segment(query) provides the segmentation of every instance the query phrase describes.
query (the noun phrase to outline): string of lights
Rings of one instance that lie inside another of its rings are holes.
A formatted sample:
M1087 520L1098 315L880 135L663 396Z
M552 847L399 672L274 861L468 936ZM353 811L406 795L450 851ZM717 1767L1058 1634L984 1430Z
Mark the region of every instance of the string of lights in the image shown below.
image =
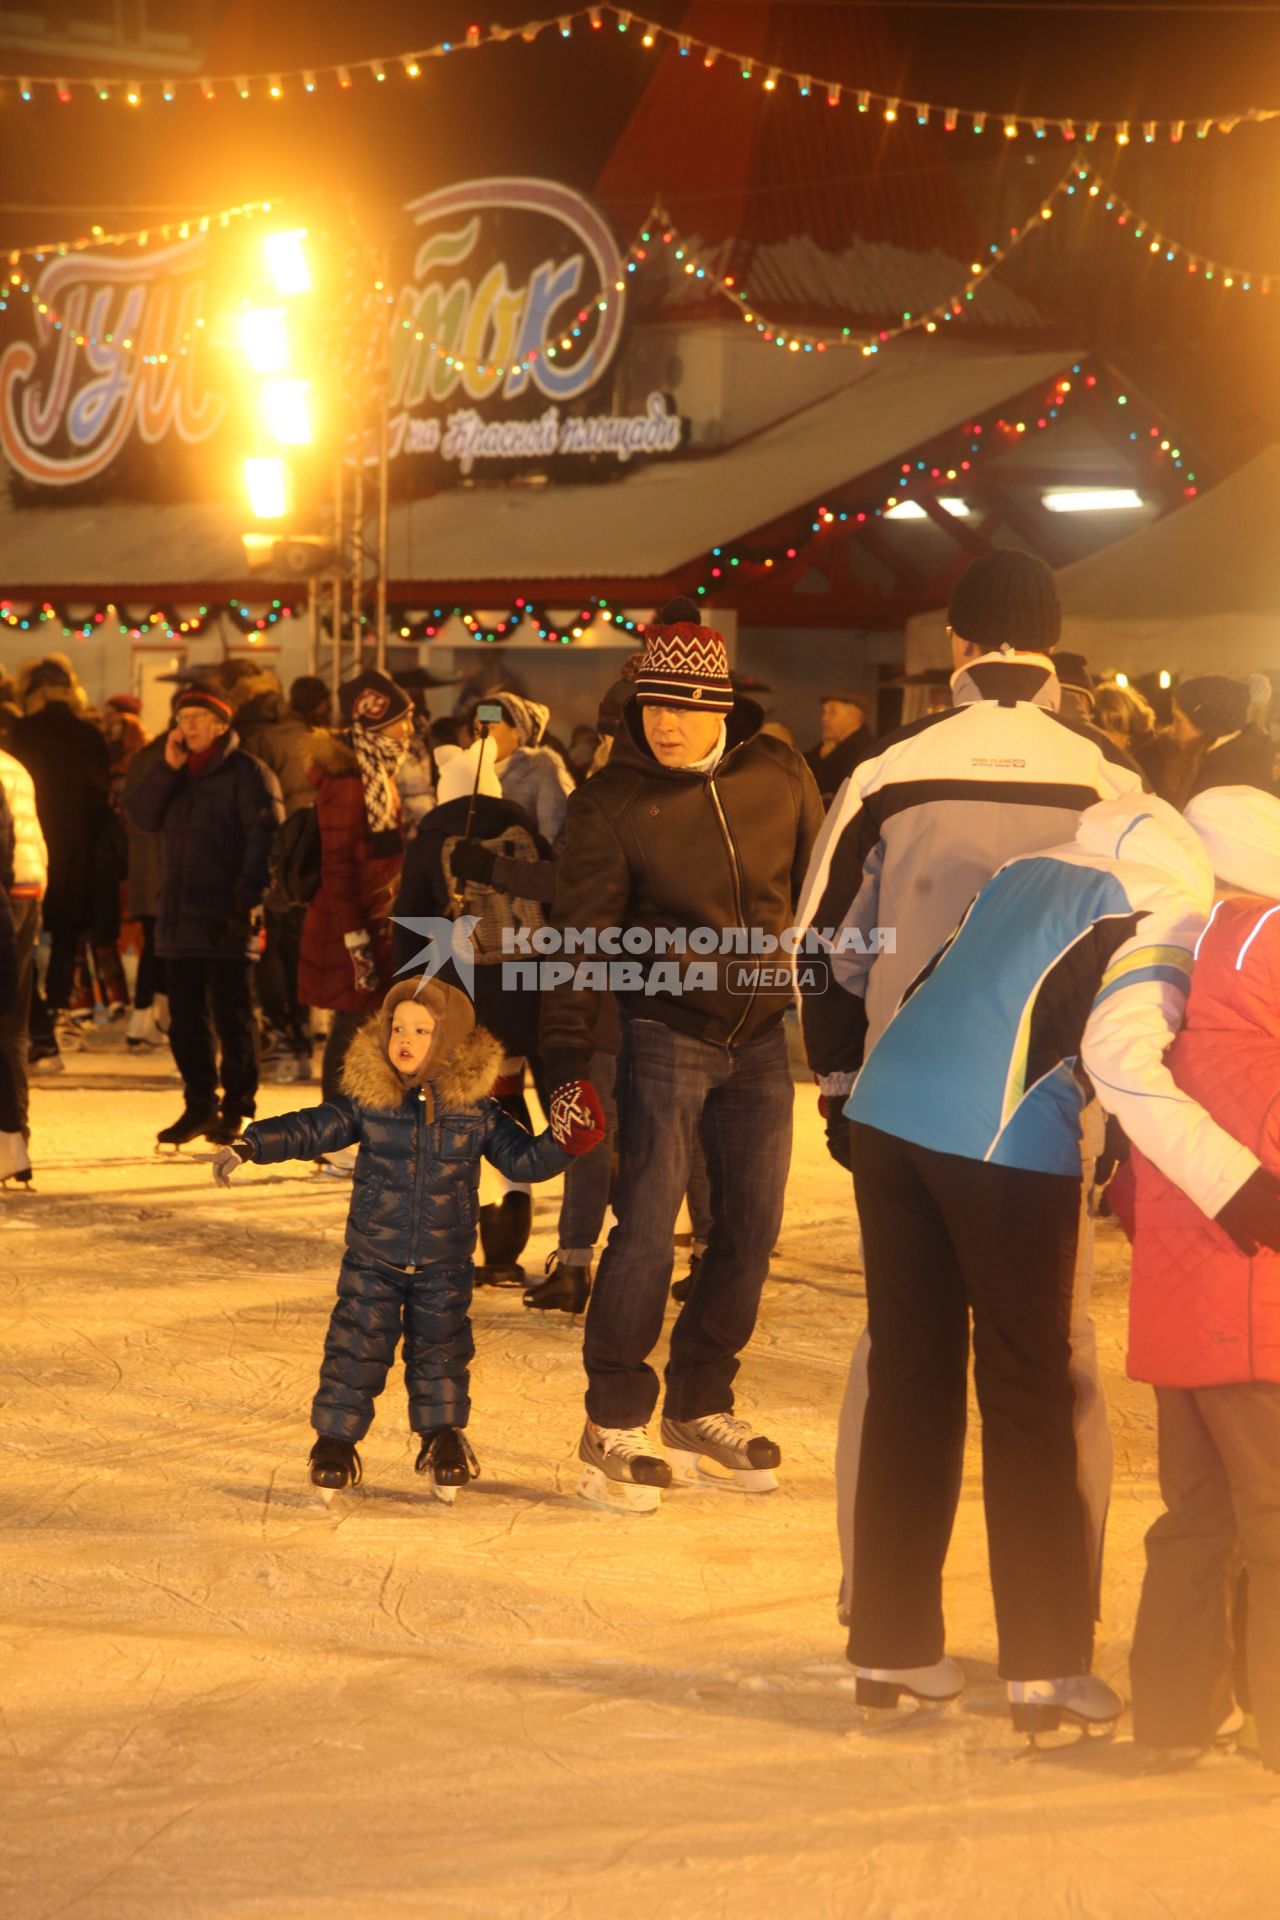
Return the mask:
M1110 215L1139 242L1145 242L1147 252L1169 264L1182 264L1190 274L1199 276L1202 281L1245 292L1255 290L1269 295L1275 276L1274 272L1228 265L1169 236L1121 196L1104 176L1086 166L1073 170L1073 178L1067 188L1068 195L1083 195L1086 204L1098 207Z
M156 242L167 243L209 233L215 226L225 229L235 220L254 217L274 210L272 201L253 201L204 213L124 231L106 231L96 223L87 235L12 247L6 250L9 267L17 267L24 258L41 263L51 257L63 257L80 252L129 245L144 248Z
M10 630L37 632L51 623L60 625L63 638L89 639L103 623L113 618L131 639L178 641L194 638L228 619L247 637L259 636L302 610L276 597L257 611L250 603L233 598L217 603L202 603L186 614L175 604L151 605L146 611L132 610L125 604L106 600L86 607L84 602L47 597L22 605L11 599L0 600L0 619Z
M1135 120L1031 114L1020 110L974 109L922 99L908 99L846 81L820 77L727 48L613 4L590 5L510 27L471 25L460 39L366 60L273 71L138 80L0 74L0 94L24 106L52 96L62 107L95 102L139 110L149 105L164 107L195 100L277 103L292 98L420 79L436 61L461 52L513 41L532 44L545 34L570 39L576 30L602 35L609 26L647 49L673 50L710 71L722 64L771 95L784 86L833 109L846 105L890 124L942 127L947 132L989 133L1006 139L1059 137L1067 141L1114 141L1118 146L1229 133L1242 124L1265 122L1280 116L1280 108L1253 108L1221 114Z

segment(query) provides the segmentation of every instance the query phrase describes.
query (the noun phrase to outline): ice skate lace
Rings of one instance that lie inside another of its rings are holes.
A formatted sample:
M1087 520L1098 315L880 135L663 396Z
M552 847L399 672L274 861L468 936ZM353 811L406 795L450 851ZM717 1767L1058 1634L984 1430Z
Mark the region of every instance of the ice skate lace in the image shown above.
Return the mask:
M727 1413L718 1413L699 1417L689 1423L704 1439L733 1447L738 1447L754 1436L750 1423Z
M654 1449L644 1428L622 1429L600 1427L595 1430L598 1443L602 1453L617 1455L620 1459L628 1460L640 1457L653 1457Z

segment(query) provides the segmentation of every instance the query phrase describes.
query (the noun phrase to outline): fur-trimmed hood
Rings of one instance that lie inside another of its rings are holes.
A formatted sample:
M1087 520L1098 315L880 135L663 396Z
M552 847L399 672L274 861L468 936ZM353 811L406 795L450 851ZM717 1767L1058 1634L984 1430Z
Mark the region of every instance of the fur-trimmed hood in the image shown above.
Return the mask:
M304 748L309 760L313 781L326 774L332 775L355 774L359 771L358 759L348 736L323 730L312 730Z
M474 1107L490 1093L504 1054L498 1039L476 1023L472 1004L464 993L437 980L426 982L407 978L390 989L381 1009L360 1028L349 1047L342 1074L342 1091L359 1106L375 1111L398 1112L411 1085L423 1087L428 1093L428 1120L434 1119L436 1108ZM437 1025L428 1057L412 1082L407 1082L387 1057L394 1009L401 1001L417 997L436 1015Z

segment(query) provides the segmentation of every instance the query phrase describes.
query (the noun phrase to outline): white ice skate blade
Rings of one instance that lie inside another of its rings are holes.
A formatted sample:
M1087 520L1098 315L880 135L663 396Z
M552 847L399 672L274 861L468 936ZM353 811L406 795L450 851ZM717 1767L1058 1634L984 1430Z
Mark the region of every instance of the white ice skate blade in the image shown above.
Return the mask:
M609 1510L641 1514L655 1512L661 1504L661 1489L626 1481L611 1480L599 1468L583 1465L577 1477L576 1490L580 1498L589 1503Z
M436 1499L446 1504L452 1505L456 1500L459 1489L457 1485L442 1485L432 1482L432 1490Z
M718 1466L699 1453L667 1448L664 1453L671 1466L674 1480L685 1485L694 1485L737 1493L760 1494L775 1491L778 1485L776 1471L772 1469L729 1469Z

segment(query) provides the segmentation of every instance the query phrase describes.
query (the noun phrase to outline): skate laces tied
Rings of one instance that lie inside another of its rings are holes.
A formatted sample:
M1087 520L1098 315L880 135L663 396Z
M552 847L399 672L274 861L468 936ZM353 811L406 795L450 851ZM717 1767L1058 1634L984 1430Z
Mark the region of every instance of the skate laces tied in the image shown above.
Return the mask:
M690 1423L704 1438L736 1446L752 1436L752 1428L749 1422L728 1413L719 1413L698 1417Z
M603 1454L616 1454L625 1460L637 1457L653 1457L653 1448L645 1427L628 1429L596 1428L596 1435Z

